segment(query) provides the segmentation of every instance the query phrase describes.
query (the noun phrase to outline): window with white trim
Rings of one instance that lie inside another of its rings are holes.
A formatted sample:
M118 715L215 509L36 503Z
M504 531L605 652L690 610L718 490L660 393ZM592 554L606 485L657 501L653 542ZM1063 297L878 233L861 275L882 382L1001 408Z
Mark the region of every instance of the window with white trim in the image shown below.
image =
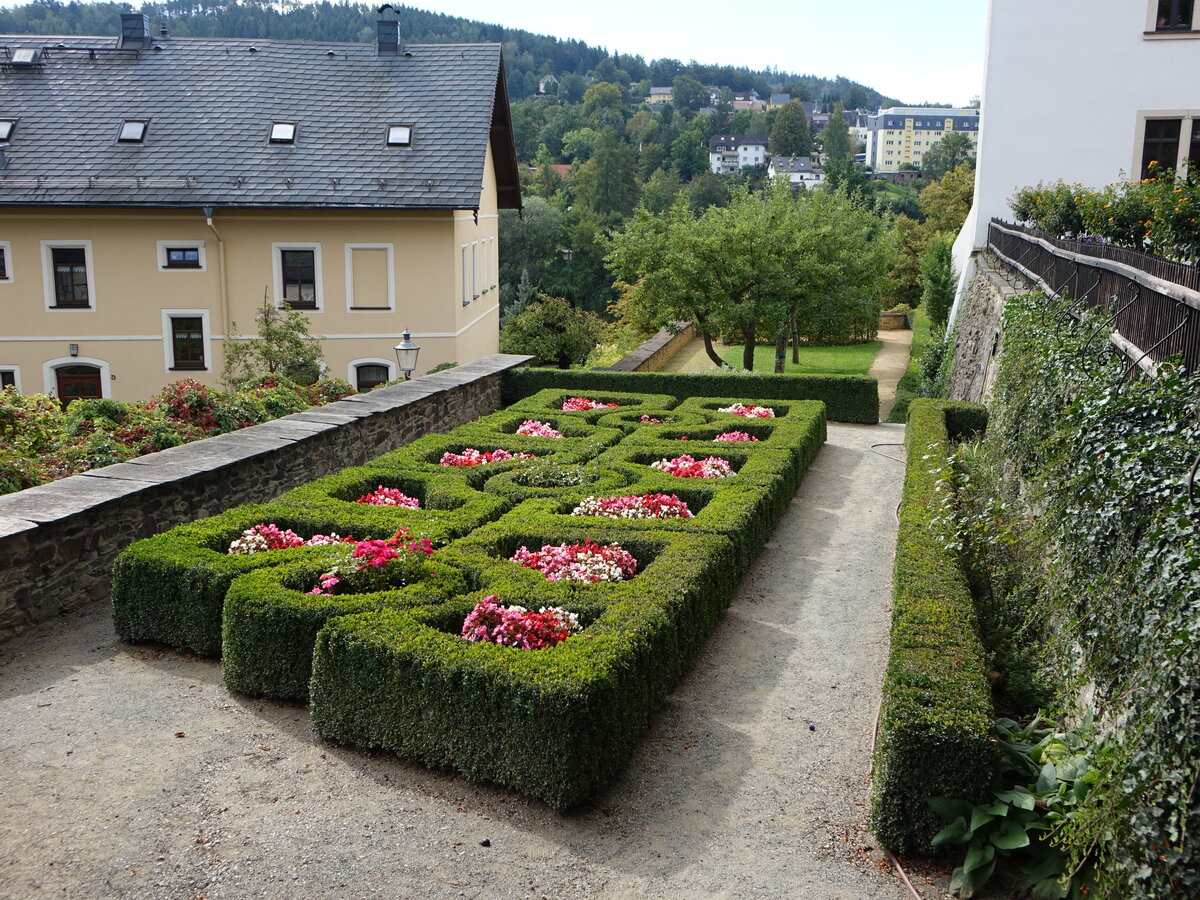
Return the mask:
M471 291L472 299L478 299L480 295L479 260L479 241L473 241L471 247Z
M355 377L355 387L360 393L368 391L390 380L390 367L386 364L369 362L359 364L354 367Z
M167 371L212 371L211 338L209 323L209 310L205 309L161 309L164 349L164 363Z
M322 269L320 244L274 243L273 247L276 296L281 304L298 310L319 311L323 309Z
M1163 170L1173 170L1181 174L1187 171L1187 161L1191 160L1193 173L1200 165L1200 110L1147 112L1139 115L1138 131L1140 152L1136 163L1140 178L1151 177L1152 169Z
M92 242L86 241L42 241L43 267L46 309L95 309L95 288L92 255Z
M461 265L460 281L461 287L461 302L463 306L467 306L471 302L470 293L470 281L469 260L468 256L469 250L469 244L463 244L460 249Z
M12 283L13 277L11 243L7 241L0 241L0 283Z
M179 270L202 271L206 270L206 249L204 241L182 240L178 241L157 241L157 262L159 271L175 271Z
M15 368L0 367L0 390L7 388L12 388L17 391L20 392L19 377L19 371Z

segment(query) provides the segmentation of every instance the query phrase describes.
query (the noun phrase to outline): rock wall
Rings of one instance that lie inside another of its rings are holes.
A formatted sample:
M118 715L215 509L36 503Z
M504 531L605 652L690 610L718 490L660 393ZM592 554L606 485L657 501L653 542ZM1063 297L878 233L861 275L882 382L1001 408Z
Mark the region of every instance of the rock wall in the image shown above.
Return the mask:
M995 360L1002 348L1002 313L1008 298L1033 289L1033 285L985 252L976 259L976 274L959 306L954 324L954 359L948 390L948 399L979 402L987 398L996 369Z
M109 597L111 567L119 551L134 541L240 504L265 501L306 481L371 459L428 433L444 431L501 408L501 374L532 359L524 356L494 355L472 363L220 436L177 447L0 497L0 642L29 625Z
M631 371L650 372L657 371L680 350L690 342L695 335L694 326L690 323L679 323L684 325L677 333L667 330L658 332L632 352L616 362L610 369L617 371Z

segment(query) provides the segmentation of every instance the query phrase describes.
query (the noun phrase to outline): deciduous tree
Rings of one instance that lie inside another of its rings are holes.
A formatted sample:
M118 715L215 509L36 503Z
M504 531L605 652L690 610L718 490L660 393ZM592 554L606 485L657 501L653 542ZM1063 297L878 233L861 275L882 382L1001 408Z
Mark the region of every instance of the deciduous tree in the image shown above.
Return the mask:
M811 131L806 111L802 103L796 100L791 100L778 111L770 134L769 152L774 156L807 156L811 154L812 140Z

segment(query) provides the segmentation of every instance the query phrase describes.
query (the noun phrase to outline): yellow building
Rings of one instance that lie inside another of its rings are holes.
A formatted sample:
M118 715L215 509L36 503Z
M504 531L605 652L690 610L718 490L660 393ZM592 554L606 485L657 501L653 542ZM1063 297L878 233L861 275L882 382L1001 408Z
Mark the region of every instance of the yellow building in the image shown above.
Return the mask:
M495 352L498 344L498 208L520 208L520 191L499 45L402 45L394 21L382 21L377 45L152 37L143 15L125 15L122 38L6 36L10 53L0 66L0 379L26 393L144 399L182 376L218 385L229 334L253 334L256 310L265 301L306 311L312 333L322 335L328 373L364 388L399 375L393 347L407 327L421 348L420 370L451 360L464 363Z
M912 107L894 107L883 110L868 119L866 163L876 172L894 172L906 167L920 167L925 154L946 135L957 132L966 135L970 142L970 157L975 157L979 134L980 113L979 109L967 109Z

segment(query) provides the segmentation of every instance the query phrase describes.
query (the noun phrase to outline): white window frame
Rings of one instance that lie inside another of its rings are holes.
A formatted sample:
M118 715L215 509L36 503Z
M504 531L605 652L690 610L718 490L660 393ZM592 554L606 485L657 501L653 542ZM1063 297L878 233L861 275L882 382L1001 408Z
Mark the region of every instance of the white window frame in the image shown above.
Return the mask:
M212 335L208 309L161 309L161 321L163 337L164 371L173 374L180 372L213 372ZM176 317L200 317L201 321L205 367L199 368L184 367L180 368L174 367L173 346L173 333L170 320Z
M471 295L473 301L481 297L479 271L479 257L480 253L479 246L480 242L477 240L472 242L471 247Z
M381 365L387 367L388 375L387 381L392 381L398 379L397 359L373 358L359 358L349 362L347 366L347 380L357 391L357 367L363 365Z
M371 312L392 311L396 310L396 291L394 253L394 243L345 243L344 248L345 270L345 292L346 308L348 312ZM381 250L386 250L387 288L387 306L359 307L354 306L353 250Z
M19 365L0 364L0 372L5 371L9 371L13 373L14 377L14 388L19 393L23 393L21 374ZM4 390L1 386L0 390Z
M0 278L0 284L9 284L14 283L12 249L11 241L0 241L0 252L3 252L5 267L5 275Z
M45 361L42 365L44 388L44 393L57 398L57 385L56 370L61 367L77 365L86 365L95 367L100 370L101 389L101 398L111 398L111 385L112 377L108 361L95 358L66 356Z
M1177 157L1172 167L1181 175L1186 171L1182 162L1187 156L1190 146L1192 130L1200 121L1200 109L1172 109L1170 110L1139 110L1136 114L1135 136L1133 149L1133 159L1129 170L1131 179L1140 178L1142 157L1145 140L1146 125L1149 120L1168 119L1181 119L1180 144ZM1197 11L1200 12L1200 6L1196 6Z
M200 272L207 271L206 246L205 241L190 240L162 241L156 241L157 266L159 271L170 272ZM199 262L199 268L185 267L168 267L167 262L167 249L189 249L194 248L198 250Z
M1194 6L1192 26L1190 31L1157 31L1157 16L1158 0L1148 0L1146 13L1144 39L1177 39L1181 38L1188 39L1200 38L1200 7Z
M314 252L315 308L299 307L297 311L308 313L319 313L325 311L323 284L322 245L318 242L272 242L272 271L276 305L278 309L291 309L283 295L282 262L282 250L310 250Z
M468 306L471 301L469 294L470 281L469 280L470 275L468 265L469 244L463 243L460 248L460 294L462 306Z
M95 270L91 240L44 240L40 242L43 270L44 306L47 311L62 312L87 313L95 312L99 306L95 282ZM52 254L53 249L84 249L85 255L86 278L89 305L85 307L61 307L57 305L55 290L54 270Z
M489 242L490 244L490 287L495 290L498 286L498 262L497 241L497 237L492 237Z

